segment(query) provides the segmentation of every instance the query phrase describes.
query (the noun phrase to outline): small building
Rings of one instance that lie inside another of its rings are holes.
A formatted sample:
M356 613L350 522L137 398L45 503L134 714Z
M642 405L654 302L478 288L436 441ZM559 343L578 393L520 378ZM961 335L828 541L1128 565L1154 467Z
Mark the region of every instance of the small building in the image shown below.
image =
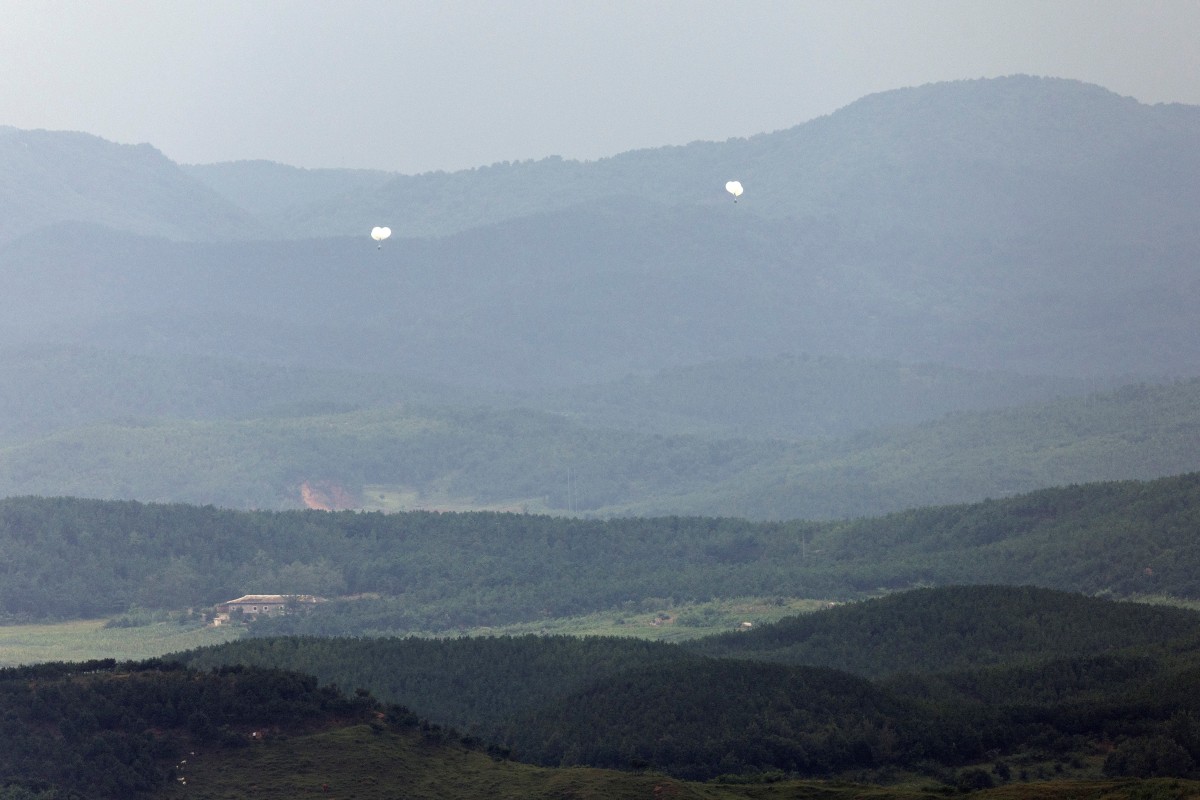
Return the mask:
M240 614L245 620L261 616L279 615L301 606L310 606L324 599L311 595L272 595L254 594L241 597L216 605L217 619L228 619L230 614Z

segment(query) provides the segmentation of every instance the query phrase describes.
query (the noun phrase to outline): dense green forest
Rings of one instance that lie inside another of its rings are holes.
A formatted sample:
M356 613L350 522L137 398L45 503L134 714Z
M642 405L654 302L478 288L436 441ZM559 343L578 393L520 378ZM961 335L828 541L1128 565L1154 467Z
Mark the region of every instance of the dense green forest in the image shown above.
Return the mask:
M0 670L0 793L0 797L69 800L76 798L124 798L157 794L184 776L188 756L196 749L245 748L256 731L299 731L309 727L328 727L336 719L342 723L375 721L378 705L368 697L349 698L330 687L319 687L312 677L261 669L236 667L200 673L181 670L178 665L157 660L119 665L110 660L74 664L50 664ZM416 718L403 709L379 710L379 718L401 727L416 725Z
M676 517L593 520L507 513L238 512L206 507L70 499L12 498L0 502L1 612L7 620L101 616L131 609L204 607L248 593L302 593L329 597L370 596L319 604L313 612L272 620L275 633L345 634L444 630L614 609L650 598L697 599L751 596L848 598L919 585L1022 583L1094 594L1199 596L1195 532L1200 511L1200 473L1146 482L1129 481L1068 487L970 505L919 509L876 518L839 522L759 523L727 518Z
M616 638L506 637L437 640L405 639L254 638L178 655L193 669L243 663L301 671L346 687L354 686L512 750L513 757L547 765L651 766L681 777L708 779L724 773L770 771L811 776L866 771L878 779L895 769L943 777L985 762L989 781L1003 782L1056 767L1114 775L1192 775L1200 761L1200 708L1195 691L1200 669L1200 614L1180 609L1104 600L1044 589L981 586L918 590L832 608L750 631L673 646Z
M204 648L173 656L193 669L207 669L237 663L297 671L348 689L365 688L380 699L405 705L421 716L465 731L480 732L493 739L514 719L601 680L634 669L662 669L668 665L698 661L700 657L673 645L622 637L528 636L512 637L469 637L440 639L416 637L259 637L242 641L237 646Z
M1135 647L1144 647L1200 634L1200 617L1193 611L1163 606L1134 605L1035 587L977 586L916 589L858 603L834 606L820 613L797 616L754 630L710 637L682 646L686 649L706 655L833 667L876 679L899 673L950 672L998 665L1015 666L1074 656L1108 653Z
M528 766L504 757L504 749L419 718L402 707L380 704L361 691L349 698L296 673L236 667L197 673L159 660L135 663L50 664L0 671L0 797L4 800L117 800L170 798L282 800L310 796L364 800L461 798L465 800L595 798L614 800L669 796L681 800L818 800L927 800L994 785L975 795L981 798L1035 797L1181 800L1194 794L1199 783L1176 777L1068 779L1070 769L1053 774L1056 780L1032 782L1025 769L943 768L934 775L929 761L920 779L888 787L841 781L804 781L777 771L726 776L718 782L688 783L645 767L639 760L622 773L585 768L549 769ZM860 698L830 710L820 707L833 697L822 690L854 688L858 682L819 672L776 674L784 667L717 661L712 675L738 681L768 678L788 687L798 710L829 712L838 721L854 708L868 709L855 723L859 730L895 709L885 694L858 684ZM1160 749L1189 734L1189 719L1180 714L1156 743ZM732 711L734 723L748 711L719 700L707 716ZM699 752L690 742L661 741L661 751ZM887 729L877 743L893 753L900 741ZM736 751L730 750L721 765L737 768ZM826 725L807 738L819 742L832 726ZM1171 774L1171 763L1158 759L1159 774ZM792 749L788 757L802 760L809 751ZM650 694L662 689L651 681L640 687ZM669 667L665 673L673 678L691 677ZM646 709L662 713L653 694ZM785 720L774 716L766 724L777 729ZM1187 752L1176 744L1176 760ZM751 758L770 751L760 746ZM1135 751L1122 745L1113 752ZM635 707L632 719L645 715Z

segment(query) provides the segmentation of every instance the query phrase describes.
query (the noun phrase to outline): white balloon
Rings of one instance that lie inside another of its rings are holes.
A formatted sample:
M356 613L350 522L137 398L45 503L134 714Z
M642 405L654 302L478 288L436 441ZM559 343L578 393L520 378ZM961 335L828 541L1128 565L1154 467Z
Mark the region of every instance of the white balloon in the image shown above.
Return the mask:
M391 234L390 228L386 227L374 227L371 232L372 239L376 241L381 241L388 238Z
M730 181L725 184L726 191L733 195L736 198L740 196L743 192L742 184L738 181Z

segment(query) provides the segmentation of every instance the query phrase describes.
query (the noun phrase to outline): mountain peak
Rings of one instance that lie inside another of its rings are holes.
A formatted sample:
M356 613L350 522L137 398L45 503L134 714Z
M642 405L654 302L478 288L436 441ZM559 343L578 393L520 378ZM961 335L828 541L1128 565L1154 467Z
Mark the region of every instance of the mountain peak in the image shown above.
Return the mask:
M0 136L0 172L6 177L0 188L0 202L7 212L0 221L0 241L11 240L36 230L69 221L94 223L139 234L174 239L218 239L250 235L257 226L245 212L189 176L151 144L117 144L91 134L72 131L26 130L6 127Z

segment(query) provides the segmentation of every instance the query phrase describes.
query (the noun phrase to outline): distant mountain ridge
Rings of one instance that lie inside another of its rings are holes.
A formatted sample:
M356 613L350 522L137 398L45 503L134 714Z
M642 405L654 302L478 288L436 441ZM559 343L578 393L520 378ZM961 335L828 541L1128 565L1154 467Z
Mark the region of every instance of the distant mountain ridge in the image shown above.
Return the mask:
M1180 105L1145 106L1096 86L1070 80L1021 76L942 83L872 94L824 117L780 131L721 142L702 142L630 152L588 163L556 158L482 166L472 170L394 176L364 189L357 197L341 195L323 202L310 193L290 210L278 205L273 219L290 227L289 236L354 235L368 218L388 219L399 236L440 235L605 198L635 196L663 204L715 205L728 201L722 190L726 178L739 177L747 187L743 213L802 220L835 217L848 226L898 226L940 231L948 226L987 231L1035 228L1063 216L1086 222L1088 216L1109 218L1118 209L1142 224L1174 225L1178 207L1196 201L1200 162L1194 145L1200 132L1200 108ZM238 203L235 164L191 168L191 173Z
M115 145L87 135L3 130L0 142L0 203L14 210L0 238L0 276L7 305L0 323L0 353L48 347L109 353L144 385L129 415L178 435L181 410L245 401L250 415L277 413L245 391L188 384L185 364L239 363L226 373L251 386L254 364L265 374L262 395L302 391L294 375L327 376L294 410L362 413L338 420L350 429L378 430L378 410L402 402L430 403L460 455L490 453L515 431L544 441L606 441L592 505L568 504L602 513L735 513L758 517L860 513L1020 491L1062 479L1142 478L1197 468L1186 452L1192 434L1167 435L1163 420L1114 419L1078 434L1056 411L1032 425L1001 416L972 419L985 427L1055 431L1060 450L1022 444L990 454L963 425L939 425L947 441L933 445L922 433L860 442L840 463L809 451L800 462L778 459L793 441L931 421L944 412L1028 402L1136 381L1156 382L1200 376L1200 269L1200 108L1147 105L1076 81L1018 76L930 85L874 95L789 130L736 140L638 151L590 163L554 159L411 177L368 171L304 170L257 161L181 168L150 147ZM53 392L52 402L8 423L9 441L26 440L0 464L14 489L127 495L136 484L123 455L94 468L90 484L59 472L67 452L150 435L111 412L121 400L101 390L91 410L87 391L63 374L45 373L8 407ZM567 463L561 453L526 471L520 492L499 492L478 463L433 469L455 500L551 507ZM412 488L415 456L392 452L343 476L279 472L218 496L275 507L307 480ZM262 426L211 419L205 453L275 429L268 472L282 468L299 442L327 439L297 416ZM228 483L248 463L239 458L175 475L190 491ZM773 359L790 352L838 363L893 367L787 373ZM501 434L459 412L466 405L513 409L514 399L551 416L499 414ZM648 483L613 474L617 463L658 466ZM528 458L537 447L520 441L491 462ZM380 248L366 234L377 223L397 232ZM736 205L722 187L733 176L747 187ZM58 403L69 426L45 418Z
M397 236L442 235L607 198L635 197L669 205L720 205L728 200L722 189L726 178L739 177L747 187L742 213L803 220L834 217L851 226L886 224L942 229L948 221L992 231L1037 226L1065 213L1079 221L1121 210L1139 225L1157 223L1167 230L1178 221L1177 212L1198 197L1200 107L1176 104L1148 106L1098 87L1068 79L1017 76L930 84L869 95L825 116L782 130L746 138L639 150L589 162L549 158L482 166L467 170L406 175L377 170L302 169L263 160L176 166L148 145L115 145L85 134L0 128L0 170L11 179L36 168L47 196L71 184L81 199L93 193L93 212L114 196L104 183L151 165L175 172L157 200L171 199L168 211L186 212L189 200L202 206L219 196L243 212L191 230L190 238L304 238L359 235L374 221L389 223ZM31 188L8 202L14 208L51 206ZM105 219L71 216L138 233L158 233L133 224L124 225L110 213Z
M149 144L120 145L83 133L17 129L0 125L0 244L35 231L45 231L63 222L86 222L142 235L181 240L221 240L262 235L263 229L251 215L193 178Z
M796 352L1040 374L1200 375L1200 339L1190 301L1200 287L1200 108L1146 105L1076 81L1019 77L924 86L873 95L830 115L781 132L741 140L638 151L595 162L540 161L418 176L300 170L251 162L180 169L146 147L147 159L173 189L165 196L122 176L121 207L163 209L162 220L125 219L95 196L93 212L31 213L68 189L49 180L23 204L29 217L62 224L0 247L0 273L17 286L51 284L68 265L85 282L67 293L10 295L24 316L53 320L53 329L23 327L24 335L117 348L210 354L404 372L450 383L503 388L589 383L690 364ZM147 175L128 147L75 143L77 172L104 187L103 175ZM374 224L389 224L396 233L380 251L365 236ZM723 193L723 181L737 175L748 188L737 206ZM14 141L61 136L9 132L7 170L14 170ZM250 185L258 194L242 202L263 212L258 218L234 205ZM304 241L243 241L257 231ZM132 166L113 172L107 165L118 154ZM144 240L147 235L193 240L176 243Z

